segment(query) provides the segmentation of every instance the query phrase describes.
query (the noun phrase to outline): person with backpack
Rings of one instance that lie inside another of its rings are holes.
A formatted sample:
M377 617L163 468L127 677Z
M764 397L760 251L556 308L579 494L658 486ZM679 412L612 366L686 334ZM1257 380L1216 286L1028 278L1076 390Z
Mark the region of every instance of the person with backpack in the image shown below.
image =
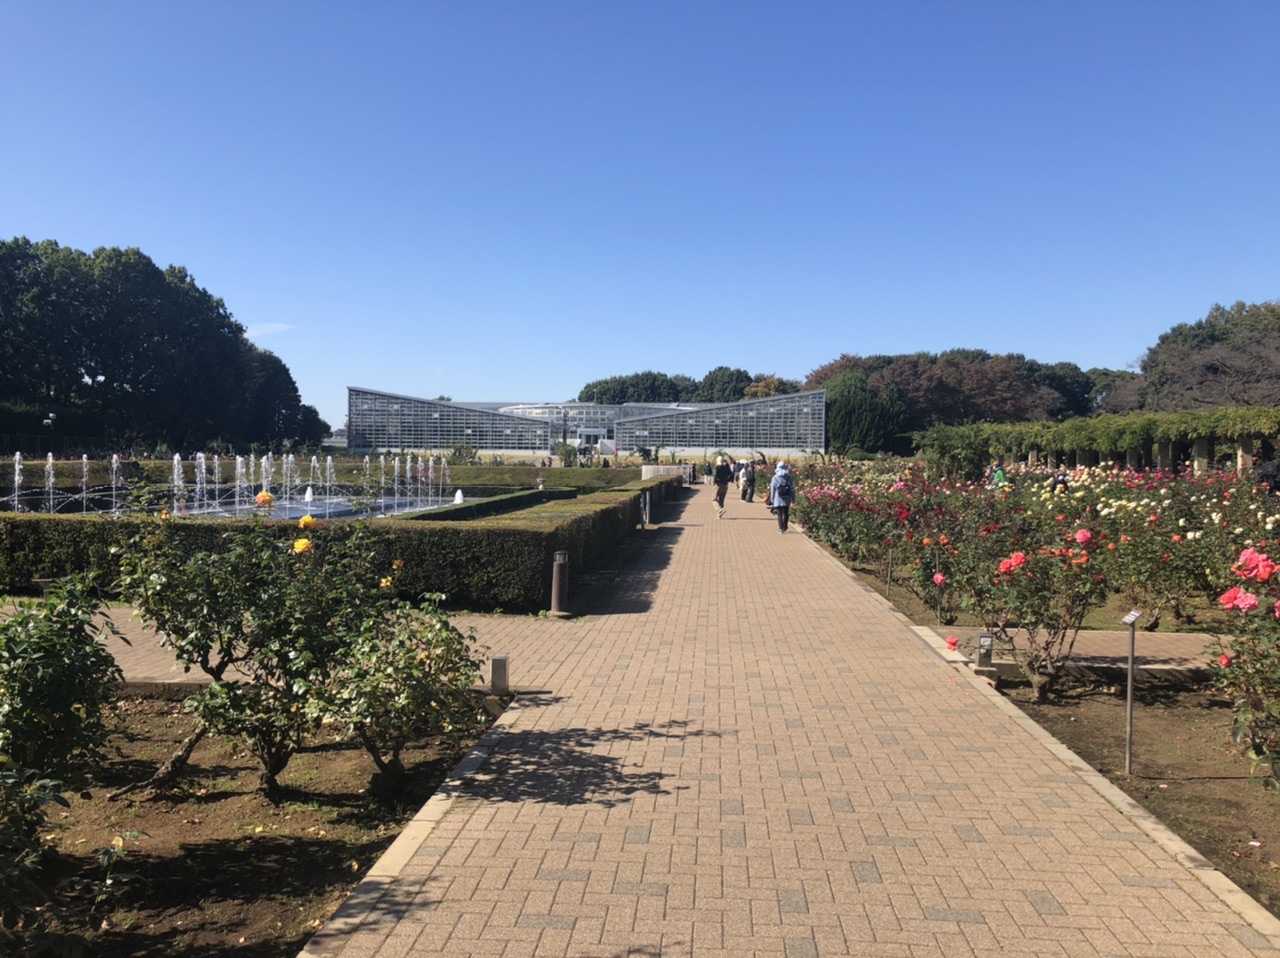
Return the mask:
M754 501L756 481L756 473L754 461L748 460L743 465L741 473L741 496L742 500L749 503Z
M725 499L727 488L733 477L732 469L725 461L724 456L717 456L713 477L713 481L716 488L715 503L718 510L718 518L723 518L725 511Z
M783 461L779 461L776 466L775 473L770 483L768 502L778 521L779 534L783 534L787 531L789 519L789 510L795 498L795 489L794 480L787 464Z

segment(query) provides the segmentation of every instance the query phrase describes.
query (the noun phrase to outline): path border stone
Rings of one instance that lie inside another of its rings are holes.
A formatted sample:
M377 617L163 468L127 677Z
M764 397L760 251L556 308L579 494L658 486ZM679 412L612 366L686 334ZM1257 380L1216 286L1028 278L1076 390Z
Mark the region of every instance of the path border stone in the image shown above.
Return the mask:
M859 587L883 602L917 637L1025 731L1043 744L1119 812L1132 820L1149 837L1188 869L1217 897L1257 931L1270 939L1273 946L1280 947L1280 920L1246 892L1158 818L1140 805L1000 693L992 683L974 672L972 662L961 653L948 649L942 637L932 628L915 625L885 598L861 581L853 571L806 535L805 540L828 560L834 563L856 582Z

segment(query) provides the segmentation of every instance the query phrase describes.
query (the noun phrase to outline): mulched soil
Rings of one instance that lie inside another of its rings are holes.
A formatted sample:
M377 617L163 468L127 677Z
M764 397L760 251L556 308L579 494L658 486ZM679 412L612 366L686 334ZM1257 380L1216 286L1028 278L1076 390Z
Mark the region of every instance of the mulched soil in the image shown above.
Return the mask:
M1263 787L1261 778L1253 776L1250 761L1232 745L1229 734L1232 714L1229 704L1205 691L1148 691L1135 706L1134 776L1124 776L1125 705L1122 690L1108 687L1069 688L1056 703L1036 705L1027 687L1013 687L1007 693L1020 708L1178 834L1275 915L1280 916L1280 793Z
M409 780L393 801L376 798L368 790L373 763L362 749L323 733L296 755L279 779L284 790L274 805L258 791L258 764L237 740L209 737L196 749L180 790L160 797L138 792L133 800L107 801L108 792L149 775L195 726L178 702L133 698L116 704L107 761L82 797L69 792L70 809L51 806L49 839L60 854L51 871L64 883L47 916L51 929L66 936L58 953L110 956L187 955L294 956L433 792L475 737L454 743L420 742L403 755ZM126 853L108 887L95 853L121 839ZM497 711L504 703L491 698L488 704ZM93 901L105 889L110 893L98 904Z

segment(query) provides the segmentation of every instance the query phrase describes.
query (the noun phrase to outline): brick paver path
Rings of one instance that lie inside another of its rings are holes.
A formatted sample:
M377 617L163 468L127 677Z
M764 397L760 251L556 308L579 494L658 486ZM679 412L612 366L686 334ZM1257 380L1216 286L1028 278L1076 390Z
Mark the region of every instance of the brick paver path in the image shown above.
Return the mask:
M373 909L350 935L322 929L307 950L318 955L579 956L1054 955L1275 956L1271 942L1089 784L1081 772L929 648L873 594L799 534L780 537L764 508L732 501L725 521L716 520L704 487L661 528L644 533L637 559L585 616L565 622L518 616L465 616L494 654L509 654L514 685L538 692L517 699L512 723L487 738L490 760L460 786L448 810L373 902ZM133 677L178 678L152 642L139 641Z
M609 599L588 615L565 623L524 617L467 617L496 654L510 654L514 684L541 691L518 700L515 721L487 742L492 752L351 936L317 936L312 950L345 955L574 956L1056 955L1240 956L1269 953L1272 944L982 690L943 662L873 595L798 533L780 537L763 507L731 502L726 520L716 520L705 488L650 538Z

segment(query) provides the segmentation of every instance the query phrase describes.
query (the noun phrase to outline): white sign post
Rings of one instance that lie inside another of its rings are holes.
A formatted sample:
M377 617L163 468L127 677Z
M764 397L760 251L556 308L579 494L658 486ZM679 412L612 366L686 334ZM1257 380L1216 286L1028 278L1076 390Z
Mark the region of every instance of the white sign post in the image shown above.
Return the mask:
M1134 705L1136 628L1136 623L1141 614L1141 610L1133 609L1121 621L1129 627L1129 646L1127 672L1126 732L1125 747L1125 772L1127 776L1132 774L1133 729Z

